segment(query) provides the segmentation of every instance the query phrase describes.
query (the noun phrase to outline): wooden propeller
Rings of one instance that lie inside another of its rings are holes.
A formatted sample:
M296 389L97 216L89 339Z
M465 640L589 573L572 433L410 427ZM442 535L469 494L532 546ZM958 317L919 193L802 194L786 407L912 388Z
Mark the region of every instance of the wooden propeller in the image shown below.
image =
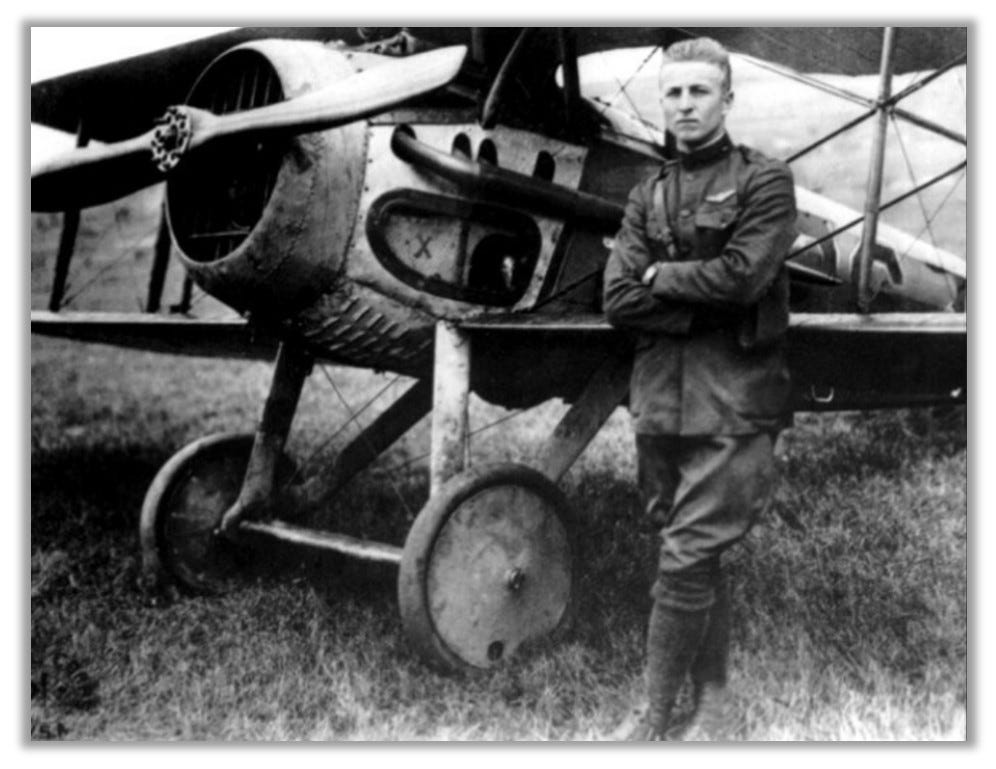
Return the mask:
M40 163L32 168L31 211L58 211L85 207L104 203L160 181L186 154L217 141L243 135L265 136L296 134L329 129L367 117L447 84L456 76L466 55L466 46L453 46L385 62L329 86L286 101L254 109L221 115L188 106L171 107L155 128L139 136L116 143L79 148Z

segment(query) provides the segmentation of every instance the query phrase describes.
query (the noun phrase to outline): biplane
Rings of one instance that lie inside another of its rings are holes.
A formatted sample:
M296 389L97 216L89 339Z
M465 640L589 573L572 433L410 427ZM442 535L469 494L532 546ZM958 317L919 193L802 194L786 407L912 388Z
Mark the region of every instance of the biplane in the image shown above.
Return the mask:
M204 594L222 591L237 574L250 543L273 540L397 566L401 619L415 647L428 662L446 671L486 668L508 661L525 644L559 635L569 625L578 571L571 510L557 484L627 394L631 344L600 313L601 275L629 189L673 150L658 126L585 89L580 71L599 52L625 48L659 49L682 37L705 34L796 79L854 102L861 113L786 157L792 163L864 121L874 126L862 211L799 187L798 237L789 258L793 311L788 341L796 410L840 410L960 404L966 401L965 259L879 221L883 210L965 170L965 160L898 194L884 195L882 180L887 122L900 119L963 147L967 136L902 107L906 97L968 60L966 28L243 28L35 83L31 90L31 122L77 134L78 148L32 168L31 211L66 212L48 308L31 311L32 333L162 352L274 360L271 388L254 434L208 435L181 449L163 466L149 488L139 517L143 567L150 579ZM165 180L163 212L143 313L81 312L62 307L81 210ZM398 372L414 383L318 474L281 484L284 451L304 381L316 362ZM337 492L425 416L431 414L430 496L400 547L348 536L316 523L312 511L334 509ZM531 464L468 464L468 398L472 392L487 402L518 409L559 397L570 405ZM237 311L229 320L199 319L189 300L196 288ZM877 95L867 97L813 74L879 75ZM164 276L171 256L186 270L182 296L169 310L163 309ZM919 73L906 87L892 88L900 73Z

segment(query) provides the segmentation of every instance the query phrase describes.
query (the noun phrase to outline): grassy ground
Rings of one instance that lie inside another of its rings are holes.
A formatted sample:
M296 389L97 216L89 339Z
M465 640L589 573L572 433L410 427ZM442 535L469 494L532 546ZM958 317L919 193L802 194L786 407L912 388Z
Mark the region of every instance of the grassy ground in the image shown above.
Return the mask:
M391 574L329 564L319 592L302 572L271 573L223 598L164 600L139 589L136 515L148 482L171 452L187 441L213 430L251 428L268 382L268 366L179 359L33 339L31 462L31 733L34 738L90 739L581 740L603 737L637 692L654 540L638 513L627 419L619 411L566 480L567 494L580 516L584 558L578 626L569 641L495 673L454 680L431 673L412 655L401 632ZM748 740L962 740L966 726L966 458L964 414L957 411L927 418L922 413L804 416L782 441L783 478L773 510L732 560L735 589L734 682ZM400 544L425 494L424 453L426 433L421 427L346 490L339 506L355 531L373 531ZM563 408L552 404L477 436L474 461L530 455L536 439ZM321 372L310 379L293 440L296 455L308 456L344 413ZM342 392L355 405L387 379L362 372L331 371ZM476 402L472 421L481 427L504 413ZM806 527L805 534L783 524L777 510L790 512Z

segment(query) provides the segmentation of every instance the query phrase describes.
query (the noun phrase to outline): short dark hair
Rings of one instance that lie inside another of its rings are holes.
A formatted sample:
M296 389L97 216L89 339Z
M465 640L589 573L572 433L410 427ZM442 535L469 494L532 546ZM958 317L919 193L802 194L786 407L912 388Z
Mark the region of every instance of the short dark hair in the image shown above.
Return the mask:
M662 70L669 63L685 61L698 61L713 64L721 70L722 76L722 86L726 92L731 90L732 82L731 66L728 51L717 41L708 37L700 37L682 40L674 43L665 50L663 56Z

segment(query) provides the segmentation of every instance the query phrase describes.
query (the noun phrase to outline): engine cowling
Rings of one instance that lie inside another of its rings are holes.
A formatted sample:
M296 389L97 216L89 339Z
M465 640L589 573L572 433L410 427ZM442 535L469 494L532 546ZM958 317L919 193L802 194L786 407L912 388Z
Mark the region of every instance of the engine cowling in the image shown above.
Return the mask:
M367 142L367 123L358 121L339 128L280 139L239 138L203 152L181 165L167 184L167 209L171 231L182 262L199 287L238 310L258 313L274 319L288 318L334 288L344 263L363 185ZM355 72L344 53L313 42L266 40L247 43L225 52L204 71L189 94L188 103L219 114L263 106L326 86Z

